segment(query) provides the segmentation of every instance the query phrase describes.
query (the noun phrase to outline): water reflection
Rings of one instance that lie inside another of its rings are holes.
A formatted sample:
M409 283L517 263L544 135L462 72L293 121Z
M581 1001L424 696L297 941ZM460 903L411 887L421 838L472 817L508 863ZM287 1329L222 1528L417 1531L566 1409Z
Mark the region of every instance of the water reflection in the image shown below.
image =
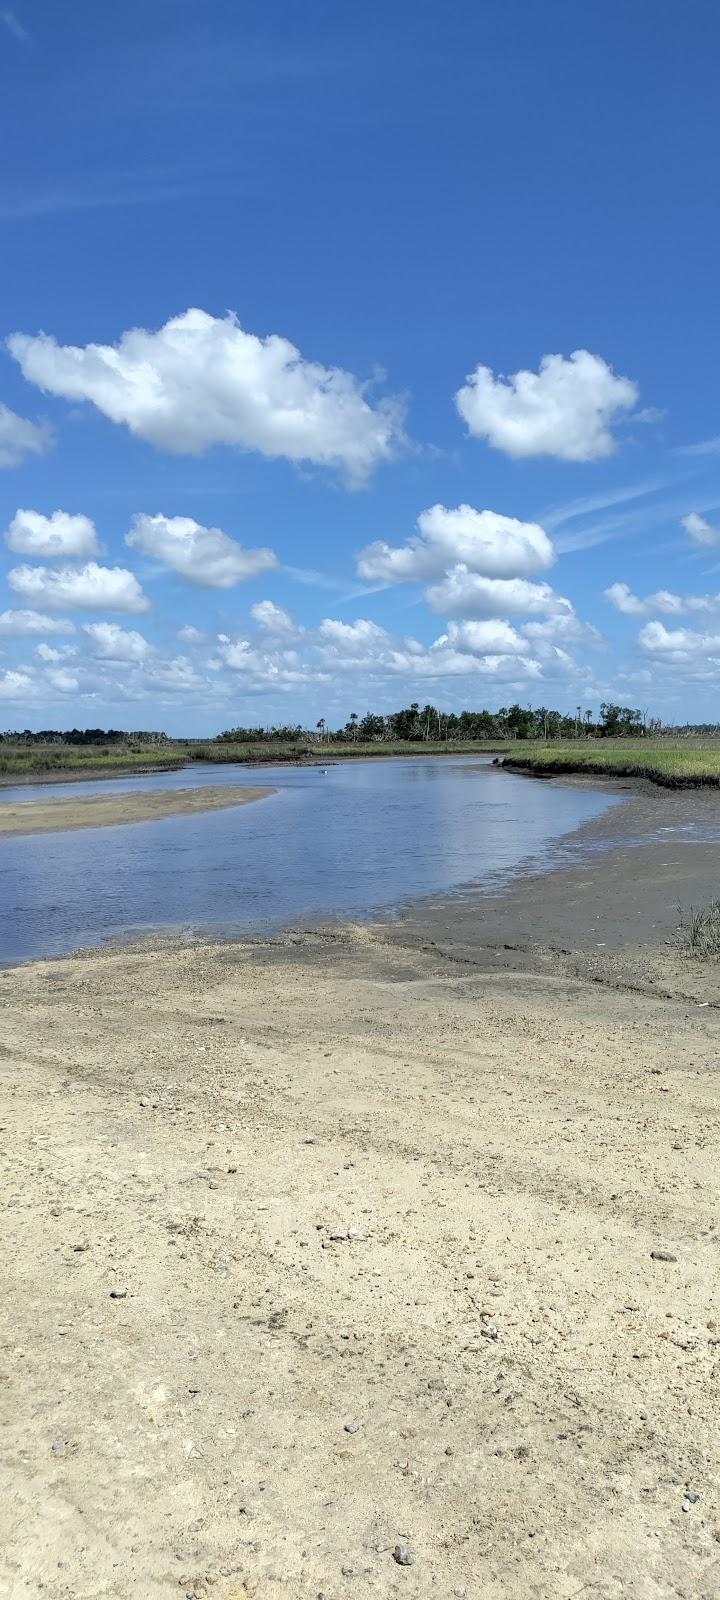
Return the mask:
M320 919L377 915L412 898L456 890L469 882L495 887L519 871L538 869L558 840L617 802L610 794L533 783L482 763L459 760L360 761L322 768L210 768L113 781L113 790L224 784L273 786L277 792L268 799L246 807L118 827L0 840L0 961L57 954L131 932L199 926L260 933ZM108 792L108 781L0 791L0 803L42 797Z

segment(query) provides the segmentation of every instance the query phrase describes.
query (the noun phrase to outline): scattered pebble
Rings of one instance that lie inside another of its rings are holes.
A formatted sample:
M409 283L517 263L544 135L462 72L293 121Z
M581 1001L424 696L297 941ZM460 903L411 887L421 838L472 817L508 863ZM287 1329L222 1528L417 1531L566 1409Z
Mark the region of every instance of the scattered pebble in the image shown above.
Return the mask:
M304 1138L303 1143L306 1145L315 1145L316 1141L314 1136L308 1136Z
M352 1421L344 1424L344 1431L349 1434L355 1434L361 1430L362 1424L358 1421Z
M127 1288L115 1288L110 1291L110 1298L117 1300L126 1298L128 1293Z
M651 1258L659 1261L672 1263L677 1261L677 1256L668 1251L660 1249L651 1250Z
M405 1544L398 1544L394 1547L393 1554L393 1558L398 1565L409 1566L414 1564L415 1560L415 1556Z

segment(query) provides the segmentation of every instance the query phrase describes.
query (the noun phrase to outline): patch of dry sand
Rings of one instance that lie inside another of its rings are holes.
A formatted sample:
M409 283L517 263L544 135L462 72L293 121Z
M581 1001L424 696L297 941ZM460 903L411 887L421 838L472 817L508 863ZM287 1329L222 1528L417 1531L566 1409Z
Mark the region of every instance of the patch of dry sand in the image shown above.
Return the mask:
M558 972L490 973L425 952L382 945L367 934L265 946L149 946L26 966L0 974L0 1054L4 1156L3 1443L0 1555L9 1600L195 1596L318 1597L606 1597L715 1599L720 1589L718 1192L717 1011L655 994L630 994ZM396 1564L396 1544L408 1545L414 1564Z
M243 805L266 797L275 792L272 788L219 786L202 788L143 790L109 794L31 801L19 804L5 803L0 806L0 835L22 835L116 825L155 820L180 815L195 815L202 812Z

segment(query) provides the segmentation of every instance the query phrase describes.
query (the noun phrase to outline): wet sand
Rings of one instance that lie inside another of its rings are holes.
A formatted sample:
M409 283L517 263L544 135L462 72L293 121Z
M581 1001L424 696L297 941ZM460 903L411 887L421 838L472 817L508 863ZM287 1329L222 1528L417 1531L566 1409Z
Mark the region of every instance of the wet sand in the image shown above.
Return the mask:
M0 805L0 837L121 825L182 815L190 815L246 804L266 797L275 792L272 788L219 786L182 789L159 789L46 800L34 800L15 805L7 802Z
M2 1336L6 1395L0 1561L11 1600L194 1596L241 1597L452 1596L563 1600L585 1593L616 1600L715 1599L720 1587L718 1184L719 966L691 963L673 941L668 895L714 885L713 849L677 842L611 850L591 885L560 871L510 893L463 903L459 921L439 904L378 928L338 928L234 945L160 940L0 972L0 1075L7 1275Z

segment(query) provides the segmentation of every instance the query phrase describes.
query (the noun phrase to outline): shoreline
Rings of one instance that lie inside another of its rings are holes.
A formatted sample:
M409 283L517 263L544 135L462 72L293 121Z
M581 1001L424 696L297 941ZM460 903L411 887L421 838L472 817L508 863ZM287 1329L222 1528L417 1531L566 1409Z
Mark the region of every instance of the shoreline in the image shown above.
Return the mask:
M363 1595L424 1600L427 1594L570 1599L612 1573L608 1594L644 1600L714 1592L720 1535L716 1384L720 1315L717 1281L718 1055L720 1048L720 966L686 959L674 941L674 894L712 885L717 846L698 837L720 825L718 796L628 791L627 800L570 835L576 859L491 892L418 902L387 921L233 940L160 934L0 970L0 1116L6 1165L4 1366L9 1396L4 1441L10 1489L0 1503L0 1565L17 1600L46 1587L63 1600L193 1597ZM413 1557L401 1570L392 1554L399 1544Z
M531 757L505 757L501 760L495 759L494 763L500 768L518 776L525 776L548 782L566 777L583 777L590 782L596 779L616 784L620 782L636 782L649 785L660 790L717 790L720 786L720 775L710 774L694 776L664 773L658 768L642 769L609 769L604 763L574 762L570 759L559 758L555 761L536 761Z
M276 793L272 788L228 786L214 788L201 786L188 789L157 789L142 791L124 791L114 796L94 795L68 799L33 800L14 806L10 803L0 804L0 838L23 837L43 833L74 831L83 828L98 828L161 820L178 816L192 816L255 802Z
M144 766L128 764L128 766L109 769L105 766L90 768L68 770L63 768L55 772L47 770L36 773L13 774L5 772L0 773L0 789L31 787L37 785L118 779L124 779L135 776L141 777L156 774L162 775L185 770L186 763L173 763Z
M325 755L314 752L306 756L279 753L244 756L232 761L218 756L217 762L210 759L197 760L190 758L143 766L130 764L109 769L106 765L70 769L63 767L56 771L46 770L35 773L14 774L0 771L0 788L19 787L66 782L77 782L150 775L157 773L202 771L214 766L225 768L249 766L326 766L347 761L378 760L416 760L453 759L482 760L492 758L497 752L496 747L486 750L460 748L425 751L421 749L371 752L336 751Z
M340 765L349 761L463 760L490 763L517 776L531 777L546 782L580 781L590 785L601 783L615 789L620 785L639 785L642 791L649 787L661 793L669 791L717 791L720 787L720 771L678 774L640 763L614 769L603 762L560 757L546 760L528 755L508 755L508 743L489 744L482 749L469 742L441 748L415 744L401 748L379 747L314 749L301 752L262 745L231 760L218 753L227 747L219 745L217 759L205 756L201 762L188 755L172 757L156 763L111 766L91 764L32 772L0 772L0 789L144 776L212 767L243 766L257 767L278 765L298 767Z

